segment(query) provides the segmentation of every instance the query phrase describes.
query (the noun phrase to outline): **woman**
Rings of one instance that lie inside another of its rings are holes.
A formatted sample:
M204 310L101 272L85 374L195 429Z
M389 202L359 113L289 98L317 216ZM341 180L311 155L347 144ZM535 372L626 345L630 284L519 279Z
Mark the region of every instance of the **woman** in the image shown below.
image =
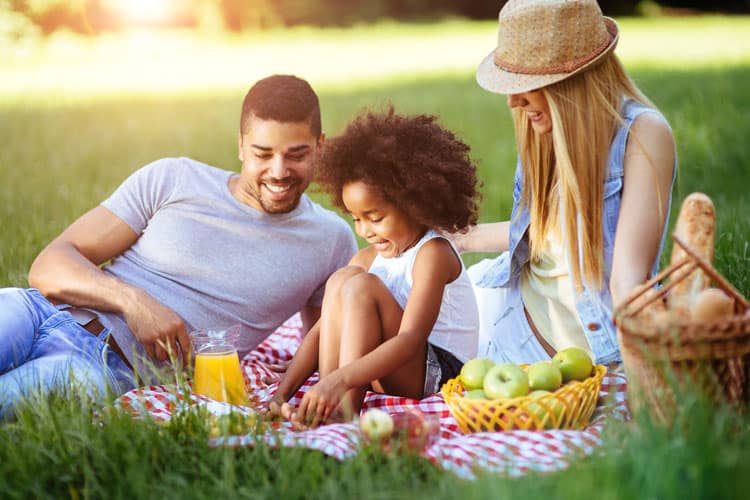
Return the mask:
M616 330L612 321L613 304L617 304L655 272L664 239L676 164L673 136L666 120L634 84L613 52L620 34L615 20L603 16L594 0L511 0L500 10L498 46L478 67L477 82L486 90L507 95L507 105L512 109L519 156L514 182L514 203L510 221L479 225L454 241L462 251L504 252L497 259L483 261L469 269L478 294L481 322L479 355L496 361L529 362L550 358L557 351L574 345L586 349L599 364L620 361Z

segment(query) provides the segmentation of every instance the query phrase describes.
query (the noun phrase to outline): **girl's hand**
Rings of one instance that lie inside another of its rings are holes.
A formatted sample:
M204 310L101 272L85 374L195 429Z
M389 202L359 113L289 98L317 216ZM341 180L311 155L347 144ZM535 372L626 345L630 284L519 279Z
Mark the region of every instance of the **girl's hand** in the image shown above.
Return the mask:
M274 396L272 400L269 402L266 415L271 418L280 417L286 420L291 420L293 413L292 405L285 399L279 396Z
M333 413L339 406L344 395L349 388L344 383L340 370L336 370L323 378L306 392L298 409L294 414L292 418L293 425L297 428L303 429L316 427L322 423L326 422Z

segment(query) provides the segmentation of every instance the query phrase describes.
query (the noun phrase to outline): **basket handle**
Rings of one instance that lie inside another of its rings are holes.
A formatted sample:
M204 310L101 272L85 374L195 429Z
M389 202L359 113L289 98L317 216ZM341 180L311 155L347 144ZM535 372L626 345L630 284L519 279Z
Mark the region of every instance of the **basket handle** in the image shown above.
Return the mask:
M673 232L672 239L685 251L686 255L682 260L667 267L645 283L636 287L627 299L614 310L613 316L617 318L627 311L630 315L635 316L653 302L660 299L675 286L680 280L691 273L699 266L718 286L735 300L736 307L740 307L744 310L750 309L750 303L722 276L711 265L684 242L677 234ZM648 290L669 275L685 267L679 275L679 279L673 279L658 289L657 293L645 300L633 312L627 309Z
M684 267L688 266L680 276L687 276L697 268L697 264L691 262L690 257L685 258L661 271L654 277L643 284L636 287L628 299L624 302L615 310L614 315L616 316L627 310L629 306L648 290L653 288L655 284L663 280L667 275ZM656 293L641 303L638 307L631 311L628 311L630 315L635 316L649 305L657 300L661 299L664 295L677 285L680 280L673 280L658 289Z
M677 234L672 234L673 239L695 262L715 283L719 285L722 290L732 296L735 300L737 305L740 305L745 310L749 308L750 304L744 296L738 292L732 284L717 272L714 267L699 255L684 242Z

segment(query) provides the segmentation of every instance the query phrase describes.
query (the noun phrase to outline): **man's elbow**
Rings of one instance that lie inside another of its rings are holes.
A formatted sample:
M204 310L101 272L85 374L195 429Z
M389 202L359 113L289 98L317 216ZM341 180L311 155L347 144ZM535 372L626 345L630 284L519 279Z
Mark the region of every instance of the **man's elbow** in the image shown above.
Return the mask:
M27 279L30 287L37 288L44 296L54 296L60 292L59 282L53 278L54 273L49 270L48 259L47 253L45 248L33 262L29 270Z
M49 291L49 281L46 277L45 273L38 268L41 266L35 265L36 261L32 265L28 273L28 283L30 287L38 289L43 295L48 295Z

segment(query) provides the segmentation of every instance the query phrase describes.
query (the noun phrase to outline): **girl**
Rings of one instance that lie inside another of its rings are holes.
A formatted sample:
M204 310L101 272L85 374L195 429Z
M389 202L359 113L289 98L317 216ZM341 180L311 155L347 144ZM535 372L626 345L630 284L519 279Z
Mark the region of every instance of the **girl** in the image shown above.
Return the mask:
M457 375L463 362L477 355L478 314L472 287L457 251L439 231L455 233L477 222L477 197L475 168L468 155L470 148L437 123L435 117L423 115L409 117L397 115L393 110L383 114L367 113L355 119L342 135L328 142L316 179L322 188L333 196L333 202L352 216L357 234L371 245L354 255L348 266L337 271L327 282L320 319L303 340L268 409L291 420L298 427L308 427L359 411L367 390L418 399L438 391L443 382ZM295 413L287 402L317 367L321 380L306 393Z
M584 348L600 363L620 361L616 330L611 318L613 306L623 300L635 286L645 281L656 269L664 238L676 165L674 140L666 120L629 78L613 51L620 35L616 21L603 16L595 0L509 0L499 13L498 47L479 65L477 83L491 92L507 94L507 104L512 110L519 154L513 194L514 203L510 221L477 226L464 237L460 235L454 241L462 251L505 251L496 260L481 262L468 271L477 287L481 321L479 354L497 361L530 362L548 358L569 345Z

